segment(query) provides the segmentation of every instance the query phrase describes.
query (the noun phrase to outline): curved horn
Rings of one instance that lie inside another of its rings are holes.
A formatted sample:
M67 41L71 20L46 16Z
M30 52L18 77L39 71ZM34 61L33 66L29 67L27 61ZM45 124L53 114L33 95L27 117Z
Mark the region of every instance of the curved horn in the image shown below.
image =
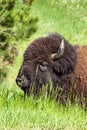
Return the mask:
M63 38L57 52L51 55L51 58L54 60L56 60L60 58L64 53L65 46L64 41L64 40Z

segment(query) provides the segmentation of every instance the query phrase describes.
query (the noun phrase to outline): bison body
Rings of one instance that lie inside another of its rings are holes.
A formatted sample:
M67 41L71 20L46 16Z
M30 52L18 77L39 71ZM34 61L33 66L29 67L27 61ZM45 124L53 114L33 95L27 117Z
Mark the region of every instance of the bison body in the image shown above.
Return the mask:
M51 80L53 85L53 88L57 88L59 87L63 89L63 94L65 94L67 98L70 95L72 95L72 97L77 96L81 97L82 93L85 99L87 99L87 46L72 46L65 38L60 35L55 33L56 34L47 35L49 36L45 37L39 38L32 42L31 44L26 50L24 54L24 59L19 71L16 81L18 85L19 86L23 89L25 93L30 93L33 86L35 86L35 93L37 94L39 91L42 85L44 85L50 81L48 80Z

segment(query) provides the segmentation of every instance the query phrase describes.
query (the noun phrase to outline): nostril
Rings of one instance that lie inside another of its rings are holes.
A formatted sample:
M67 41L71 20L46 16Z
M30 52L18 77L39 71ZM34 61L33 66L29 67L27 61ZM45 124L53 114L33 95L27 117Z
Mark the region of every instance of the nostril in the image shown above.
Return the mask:
M17 78L16 81L17 84L20 85L22 84L23 80L21 78Z

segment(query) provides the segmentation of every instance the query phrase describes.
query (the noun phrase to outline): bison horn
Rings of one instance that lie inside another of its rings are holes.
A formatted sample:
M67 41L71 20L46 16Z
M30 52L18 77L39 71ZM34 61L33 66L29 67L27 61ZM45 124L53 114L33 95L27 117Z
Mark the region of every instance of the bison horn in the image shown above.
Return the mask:
M51 55L51 58L54 60L56 60L60 58L64 53L65 43L64 45L64 41L63 38L57 52Z

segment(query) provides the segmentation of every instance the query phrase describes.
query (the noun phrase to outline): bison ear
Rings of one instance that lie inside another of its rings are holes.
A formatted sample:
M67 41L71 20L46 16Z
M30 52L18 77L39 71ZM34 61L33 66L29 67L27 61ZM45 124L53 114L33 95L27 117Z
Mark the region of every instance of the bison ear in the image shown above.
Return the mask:
M42 71L46 71L48 67L48 63L45 61L41 63L40 66L40 70Z
M59 47L57 52L51 55L51 58L54 60L56 60L60 58L64 53L65 48L64 39L62 39L62 40Z

